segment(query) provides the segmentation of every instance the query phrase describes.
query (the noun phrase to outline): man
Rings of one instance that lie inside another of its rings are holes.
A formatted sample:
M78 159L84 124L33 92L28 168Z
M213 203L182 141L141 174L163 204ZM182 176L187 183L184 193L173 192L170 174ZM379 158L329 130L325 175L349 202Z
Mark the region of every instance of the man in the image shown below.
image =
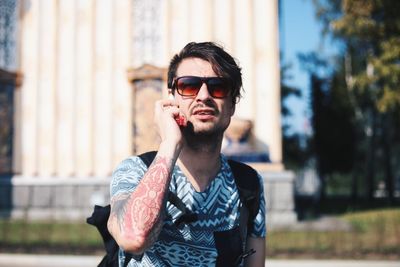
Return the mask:
M108 224L108 229L121 248L119 259L122 267L126 254L132 256L128 266L216 266L219 251L216 247L216 233L232 233L238 235L240 201L232 173L226 159L220 152L224 132L229 124L239 98L242 85L241 70L233 58L219 46L210 42L187 44L170 62L168 73L168 86L175 97L158 101L155 106L155 121L161 140L157 154L148 169L139 157L131 157L122 162L114 171L111 186L111 212ZM252 248L257 252L245 259L244 266L264 266L265 238L265 206L261 177L258 176L260 184L260 208L254 222L254 228L248 231L247 240L247 248ZM174 224L181 212L166 200L169 190L181 198L187 208L198 216L196 221L179 225ZM233 243L228 238L223 243ZM177 117L179 122L184 122L181 126L177 122Z

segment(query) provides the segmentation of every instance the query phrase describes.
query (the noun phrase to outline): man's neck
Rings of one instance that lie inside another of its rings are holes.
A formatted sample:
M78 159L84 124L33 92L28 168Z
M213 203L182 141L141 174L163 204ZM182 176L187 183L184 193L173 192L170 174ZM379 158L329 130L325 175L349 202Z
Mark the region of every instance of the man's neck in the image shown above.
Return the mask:
M185 146L182 150L179 157L178 164L195 189L200 192L205 190L211 181L215 178L219 171L221 166L220 149L221 145L214 146L213 148L209 147L203 147L200 149L192 149L191 147Z

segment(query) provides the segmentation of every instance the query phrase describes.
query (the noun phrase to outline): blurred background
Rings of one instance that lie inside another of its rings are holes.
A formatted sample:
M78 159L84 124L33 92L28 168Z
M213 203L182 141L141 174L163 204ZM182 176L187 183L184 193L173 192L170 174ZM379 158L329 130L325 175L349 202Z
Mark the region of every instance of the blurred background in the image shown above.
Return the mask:
M268 210L267 258L380 259L400 260L400 14L400 2L395 0L210 0L204 1L146 0L0 0L0 253L22 253L100 255L104 254L101 238L95 228L84 223L95 205L106 205L109 201L109 182L112 169L127 156L157 148L158 138L152 127L152 103L166 94L166 69L169 59L189 41L216 41L237 59L243 69L244 95L225 137L223 151L229 157L248 163L257 169L263 177Z

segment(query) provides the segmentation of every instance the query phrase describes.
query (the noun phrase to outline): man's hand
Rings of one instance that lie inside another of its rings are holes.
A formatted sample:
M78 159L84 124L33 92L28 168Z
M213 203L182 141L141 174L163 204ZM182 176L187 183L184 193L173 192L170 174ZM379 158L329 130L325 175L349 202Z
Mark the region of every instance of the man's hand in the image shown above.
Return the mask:
M179 112L179 107L174 99L164 99L157 101L155 105L154 120L156 126L162 142L168 143L172 145L181 145L182 139L181 127L186 125L186 118Z
M252 248L257 252L250 256L246 259L245 260L245 265L243 266L250 267L264 267L265 265L265 242L266 242L265 238L256 238L248 237L247 239L247 243L246 250Z

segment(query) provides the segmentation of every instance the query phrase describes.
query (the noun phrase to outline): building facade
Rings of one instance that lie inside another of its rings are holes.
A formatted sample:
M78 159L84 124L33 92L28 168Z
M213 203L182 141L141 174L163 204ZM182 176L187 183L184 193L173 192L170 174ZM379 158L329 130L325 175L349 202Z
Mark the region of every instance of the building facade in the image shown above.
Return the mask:
M13 217L46 218L81 218L89 215L92 204L104 204L108 202L108 184L113 168L127 156L156 147L157 138L148 122L151 121L152 103L166 94L165 71L171 57L190 41L214 41L225 47L238 61L243 70L245 97L239 102L234 120L250 122L253 148L258 153L269 155L267 162L251 163L261 172L265 174L266 181L282 184L288 192L290 202L292 175L283 169L281 141L278 27L278 0L254 0L250 1L234 0L113 0L4 0L1 5L2 27L7 30L0 47L2 69L15 77L13 96L12 154L8 154L10 171L0 180L3 184L0 191L3 214ZM293 216L293 203L286 207L288 217Z

